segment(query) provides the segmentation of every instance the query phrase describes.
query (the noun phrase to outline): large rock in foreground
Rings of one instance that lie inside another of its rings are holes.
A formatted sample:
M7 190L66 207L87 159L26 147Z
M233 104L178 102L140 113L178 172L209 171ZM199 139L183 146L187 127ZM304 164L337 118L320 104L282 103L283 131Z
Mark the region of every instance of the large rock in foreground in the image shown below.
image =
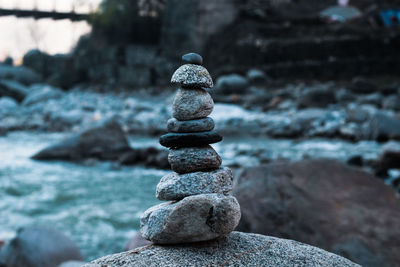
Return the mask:
M238 230L288 238L316 246L346 257L364 266L397 266L400 261L400 212L400 201L394 190L375 177L363 171L332 160L306 160L294 163L277 162L262 166L243 169L235 182L234 194L240 203L242 210L242 217Z
M128 267L133 266L142 267L161 266L166 267L171 266L260 266L305 266L309 267L318 266L328 267L333 266L343 267L350 266L359 266L350 261L337 255L325 251L321 249L294 241L255 234L248 234L237 232L233 232L227 236L213 241L191 244L168 246L160 246L152 245L136 249L131 251L104 257L86 265L83 267L99 267L103 266L112 267Z
M75 161L87 158L97 158L103 160L116 160L124 153L131 151L128 141L120 125L115 120L109 120L96 127L92 128L69 138L59 143L46 148L36 154L31 158L39 160L70 160Z

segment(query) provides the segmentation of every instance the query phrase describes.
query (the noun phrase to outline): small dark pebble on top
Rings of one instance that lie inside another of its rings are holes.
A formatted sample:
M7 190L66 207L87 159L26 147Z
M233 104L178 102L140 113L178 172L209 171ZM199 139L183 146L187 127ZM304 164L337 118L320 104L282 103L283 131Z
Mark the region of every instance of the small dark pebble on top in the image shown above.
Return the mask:
M199 54L195 53L189 53L182 56L182 61L185 63L189 64L202 65L203 63L203 59Z

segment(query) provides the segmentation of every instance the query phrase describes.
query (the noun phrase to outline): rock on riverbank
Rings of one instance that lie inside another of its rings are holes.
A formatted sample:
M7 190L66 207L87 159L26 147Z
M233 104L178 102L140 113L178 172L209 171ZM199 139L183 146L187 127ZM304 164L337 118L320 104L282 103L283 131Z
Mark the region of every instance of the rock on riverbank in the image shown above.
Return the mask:
M155 266L273 266L277 267L282 266L305 266L309 267L316 266L339 266L344 267L349 266L360 266L346 259L318 248L290 240L283 239L255 234L249 234L237 232L233 232L227 236L213 241L182 245L164 246L152 245L125 252L104 257L86 265L83 267L95 267L106 266L113 267L144 266L148 267Z

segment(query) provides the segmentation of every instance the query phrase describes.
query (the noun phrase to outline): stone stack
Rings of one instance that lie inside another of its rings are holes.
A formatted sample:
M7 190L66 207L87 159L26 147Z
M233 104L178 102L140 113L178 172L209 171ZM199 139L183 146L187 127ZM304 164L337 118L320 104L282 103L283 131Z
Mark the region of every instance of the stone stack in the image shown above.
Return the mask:
M214 120L208 117L211 113L215 104L206 89L213 87L213 82L209 73L202 65L202 57L194 53L183 55L182 59L185 64L176 70L172 77L171 82L180 86L173 102L172 118L168 121L168 133L160 137L160 144L170 149L168 160L174 172L163 177L157 186L156 193L157 198L161 200L170 201L153 207L147 210L141 218L141 233L146 239L159 244L172 244L194 242L209 240L224 236L234 230L240 219L240 207L236 199L230 195L232 188L233 174L229 168L221 167L222 159L209 144L220 142L223 138L214 131Z

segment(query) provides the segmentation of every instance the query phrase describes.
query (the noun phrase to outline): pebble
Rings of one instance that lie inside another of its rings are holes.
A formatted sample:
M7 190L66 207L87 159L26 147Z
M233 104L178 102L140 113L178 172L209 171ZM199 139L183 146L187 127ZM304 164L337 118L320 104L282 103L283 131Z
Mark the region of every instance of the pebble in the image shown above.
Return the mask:
M180 121L174 118L169 119L167 123L167 128L169 132L181 133L196 132L201 132L210 131L214 129L215 124L212 118L208 117L200 119L185 121Z
M160 204L149 209L145 212L141 218L141 232L143 237L157 244L171 244L196 242L214 239L218 237L226 235L232 231L238 224L241 216L240 207L236 199L232 196L226 196L222 194L200 194L202 195L191 196L187 197L180 201Z
M215 193L227 193L232 191L233 174L231 169L225 167L209 172L195 172L183 174L173 173L168 174L163 177L157 186L156 193L156 197L160 200L179 200L189 196L202 194Z
M222 141L222 136L214 131L206 131L208 132L180 133L169 133L161 136L159 140L160 144L163 146L171 148L184 147L196 147L216 143Z
M203 65L203 59L199 54L195 53L189 53L182 56L182 61L187 64Z
M171 83L179 85L183 87L192 88L197 88L201 87L208 88L213 88L213 82L211 77L207 69L202 66L193 64L185 64L178 68L173 75L171 79Z
M173 117L181 121L192 120L197 119L204 118L211 114L214 107L214 103L212 98L209 93L202 89L179 89L174 99L172 109L172 113Z
M172 170L180 174L193 172L200 171L205 171L214 169L219 168L222 162L221 158L218 154L211 146L207 145L208 146L198 147L183 148L175 149L171 149L168 156L168 160L171 165Z

